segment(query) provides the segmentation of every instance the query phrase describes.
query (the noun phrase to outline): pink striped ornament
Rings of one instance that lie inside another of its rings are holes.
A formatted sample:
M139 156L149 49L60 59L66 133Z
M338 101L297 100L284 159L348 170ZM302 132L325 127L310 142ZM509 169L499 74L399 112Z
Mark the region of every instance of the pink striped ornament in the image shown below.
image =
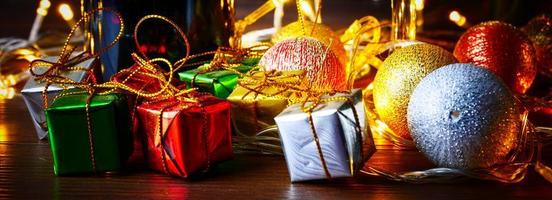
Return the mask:
M291 70L305 70L308 80L313 87L323 89L332 89L342 91L347 90L347 78L345 68L340 62L337 56L328 47L318 40L310 37L298 37L296 38L286 39L276 44L265 53L261 59L259 65L263 67L267 70L278 70L282 71Z

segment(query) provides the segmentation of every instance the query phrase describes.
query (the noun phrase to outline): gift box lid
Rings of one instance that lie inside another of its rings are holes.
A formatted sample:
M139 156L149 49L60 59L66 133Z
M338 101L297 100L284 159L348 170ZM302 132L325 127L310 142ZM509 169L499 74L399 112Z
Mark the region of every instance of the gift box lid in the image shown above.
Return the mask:
M27 81L21 93L29 93L42 92L44 89L45 83L39 83L32 78ZM78 82L84 79L87 75L87 71L72 71L63 73L63 75L72 80ZM94 58L91 58L75 66L76 67L85 69L89 69L93 66ZM51 85L48 87L48 91L57 91L69 88L73 87L68 87L64 88L57 85ZM40 74L45 72L49 69L45 67L38 67L34 69L35 73ZM42 59L51 62L56 62L58 58L57 56L49 56Z
M291 96L290 92L282 91L282 89L278 87L268 86L263 87L259 88L260 94L255 91L249 89L257 87L254 85L247 85L248 88L238 85L230 95L228 100L235 101L255 101L259 100L270 99L281 100ZM292 77L283 77L278 81L285 82L292 82L298 78L294 76L300 76L304 74L304 71L298 70L291 71L281 71L282 75L285 76L287 75ZM251 74L251 78L261 80L266 76L264 71L256 71Z
M326 115L334 113L338 111L346 102L342 101L331 101L326 103L318 105L313 111L312 114L313 116L318 115ZM284 121L288 120L291 121L295 120L295 117L304 117L308 113L303 112L301 108L302 104L298 103L296 104L290 105L283 111L277 116L274 118L282 118L281 120ZM343 96L347 97L358 98L359 94L362 91L358 89L353 89L350 94L348 93L337 93L334 95L326 95L322 96L322 99L326 99L332 97L339 97ZM313 105L309 101L306 105L307 106ZM282 116L287 116L283 118L282 117Z
M211 84L218 79L224 78L229 75L238 75L234 72L229 70L218 70L207 72L200 74L198 72L210 66L210 63L207 63L195 69L189 70L181 72L179 74L180 79L184 81L190 81L194 80L194 82L199 83L207 83ZM251 70L258 62L260 58L250 58L245 60L244 60L240 66L233 68L239 72L245 73ZM231 76L234 77L236 76ZM219 81L222 82L224 81Z
M192 80L197 84L212 84L216 81L220 82L224 82L225 81L219 79L224 79L228 77L233 78L238 76L235 72L227 70L219 70L198 74L198 73L202 68L203 67L207 66L210 64L206 64L196 69L181 72L180 71L179 76L181 80L191 82ZM238 71L244 73L252 69L252 67L251 66L241 65L241 66L234 68Z
M57 111L75 111L82 112L83 109L85 109L87 99L90 95L84 91L80 89L69 89L60 94L60 97L55 100L52 104L47 110L48 112ZM90 107L91 109L104 107L112 104L113 102L121 100L120 94L111 93L113 94L98 95L94 95L90 103ZM72 95L65 95L70 93Z

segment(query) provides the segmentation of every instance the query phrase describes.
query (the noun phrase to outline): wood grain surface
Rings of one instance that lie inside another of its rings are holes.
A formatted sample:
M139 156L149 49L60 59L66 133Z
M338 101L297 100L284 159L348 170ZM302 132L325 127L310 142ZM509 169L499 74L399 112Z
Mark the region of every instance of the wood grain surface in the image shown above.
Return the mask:
M0 100L0 199L8 198L25 199L79 199L83 198L102 199L379 199L384 200L409 199L552 199L552 185L530 170L526 180L518 184L508 184L480 181L471 181L447 184L410 184L393 182L382 178L365 176L350 178L290 184L285 158L278 156L239 154L232 160L219 165L208 174L186 180L170 177L141 169L136 169L123 173L97 177L56 177L53 173L49 144L45 141L37 141L32 122L21 97L17 96L11 100ZM386 0L334 0L324 5L324 22L334 28L345 28L355 19L368 14L381 18L389 15ZM0 4L0 36L27 37L34 15L36 1L2 0ZM377 151L368 164L391 170L418 170L433 166L417 151L402 151L385 148ZM428 5L436 11L427 12L426 21L439 27L451 27L446 18L434 17L447 10L452 8L452 3L439 7ZM260 0L237 0L237 17L241 18L264 2ZM49 15L45 27L63 32L69 29L57 15ZM263 18L260 22L252 26L252 29L270 27L271 18ZM288 22L296 17L291 10L285 17ZM550 164L552 152L548 150L546 161ZM475 1L450 1L469 5ZM77 5L78 1L74 0L70 3ZM458 33L449 40L454 41ZM538 4L550 6L547 2ZM62 1L54 0L54 5ZM438 32L430 32L432 37ZM478 9L470 9L478 13ZM452 48L454 43L447 47Z
M279 156L253 155L237 154L234 159L219 165L210 173L187 180L169 177L142 169L136 169L127 172L97 177L57 177L53 174L51 156L48 143L44 141L37 141L29 115L20 96L13 99L0 101L0 198L53 199L98 198L121 199L172 199L176 198L209 199L329 199L361 198L393 200L398 199L511 199L519 198L530 199L552 199L552 186L532 171L526 181L519 184L505 184L490 182L474 181L446 184L410 184L393 182L381 178L363 176L359 177L291 184L284 158ZM404 151L385 149L377 152L368 164L392 170L404 170L421 169L431 166L421 154L415 151Z

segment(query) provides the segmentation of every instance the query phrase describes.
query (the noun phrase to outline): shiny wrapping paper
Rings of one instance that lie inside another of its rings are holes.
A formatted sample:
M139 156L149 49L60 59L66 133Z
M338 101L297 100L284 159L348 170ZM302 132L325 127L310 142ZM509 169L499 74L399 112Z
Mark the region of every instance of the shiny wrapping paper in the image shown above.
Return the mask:
M73 94L63 96L54 101L52 105L45 111L48 127L49 138L53 159L55 175L66 175L95 173L117 171L123 169L123 164L130 154L132 150L129 121L129 112L125 96L118 94L97 95L91 100L89 112L92 137L92 144L91 146L86 115L86 101L89 95L85 93ZM65 92L74 92L79 90L72 89Z
M124 83L127 86L133 89L144 92L155 92L161 90L161 85L157 79L138 73L139 72L147 72L138 65L134 65L129 68L112 76L111 81L120 83ZM128 77L132 74L131 78Z
M202 73L197 73L204 68L209 66L209 64L206 64L196 69L185 71L178 73L180 80L185 82L188 88L198 87L200 91L210 93L217 97L222 99L226 99L234 89L236 86L238 81L239 75L232 71L228 70L219 70ZM239 66L233 69L241 73L245 73L251 70L258 62L259 58L252 58L245 61Z
M210 95L203 95L199 97L199 103L193 103L185 102L175 99L170 99L154 102L141 104L137 108L137 113L140 127L138 134L145 147L144 154L146 162L151 169L174 176L181 177L187 177L196 172L207 169L217 163L232 158L232 144L230 118L230 104L226 101L218 99Z
M30 115L32 119L37 135L39 139L45 139L48 134L47 132L46 119L44 115L44 108L42 92L44 91L45 83L38 82L31 78L27 82L21 92L24 101L28 109ZM76 71L69 71L61 75L63 75L75 81L79 82L85 79L90 73L82 70ZM58 95L64 88L60 86L56 85L50 85L47 90L48 104L51 104L54 97ZM89 69L95 66L95 59L89 59L75 66L76 67L84 69ZM36 68L34 71L39 74L43 73L49 68ZM57 57L47 57L43 60L54 62L59 58Z
M279 89L275 87L267 87L262 89L261 94L238 85L227 99L231 103L232 111L232 119L235 130L241 134L251 136L255 135L262 131L275 127L274 117L286 108L288 104L288 100L281 97L293 95L285 91L280 93ZM263 72L256 72L252 77L262 78ZM287 74L300 73L296 71L282 71L283 74ZM275 94L279 92L279 96L271 96L271 94ZM280 81L286 81L285 79Z
M157 79L143 75L137 72L147 72L142 68L138 65L134 65L129 68L125 69L127 71L122 71L117 73L111 77L111 81L121 83L135 90L150 93L158 91L161 89L161 84ZM131 119L131 132L133 139L133 152L128 161L128 165L131 166L139 165L144 163L143 151L144 149L142 143L136 138L140 138L137 131L139 124L137 119L136 121L136 111L135 107L139 104L142 99L138 98L137 96L132 94L128 94L127 96ZM128 77L133 73L131 72L136 72L130 78Z
M318 150L317 144L309 122L308 115L301 108L301 104L295 104L290 106L281 113L275 118L281 137L285 156L290 176L292 182L331 178L346 177L354 176L355 171L361 168L365 160L375 152L375 148L372 137L366 127L363 104L361 99L362 95L360 90L353 90L352 94L336 94L336 96L346 96L351 97L354 106L356 110L360 127L360 131L357 127L356 121L351 104L343 101L332 101L320 105L312 112L313 126L316 132L324 160L323 162ZM324 161L328 170L330 177L325 172Z

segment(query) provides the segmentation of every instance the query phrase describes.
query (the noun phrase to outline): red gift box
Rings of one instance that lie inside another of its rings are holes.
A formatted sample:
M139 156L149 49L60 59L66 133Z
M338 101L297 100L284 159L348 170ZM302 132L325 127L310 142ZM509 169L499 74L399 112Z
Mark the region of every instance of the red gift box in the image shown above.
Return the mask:
M121 83L132 89L146 93L151 93L156 92L160 90L162 86L158 79L142 74L143 73L151 73L139 65L135 65L133 66L113 75L111 78L111 82Z
M141 136L145 150L144 154L146 162L151 169L174 176L182 177L186 177L195 172L208 169L216 163L232 158L232 145L230 115L230 105L227 101L218 99L210 95L198 95L197 99L198 103L193 103L175 98L159 101L144 103L137 107L137 117L139 126L137 135Z
M156 79L152 77L145 75L141 73L151 73L139 65L134 65L115 74L110 78L112 82L120 83L134 90L146 93L152 93L161 90L161 83ZM139 166L145 162L144 157L144 145L143 138L138 133L138 121L136 118L136 105L139 105L142 99L133 94L129 94L128 97L129 109L131 112L132 125L133 148L133 153L129 158L127 162L128 166Z

